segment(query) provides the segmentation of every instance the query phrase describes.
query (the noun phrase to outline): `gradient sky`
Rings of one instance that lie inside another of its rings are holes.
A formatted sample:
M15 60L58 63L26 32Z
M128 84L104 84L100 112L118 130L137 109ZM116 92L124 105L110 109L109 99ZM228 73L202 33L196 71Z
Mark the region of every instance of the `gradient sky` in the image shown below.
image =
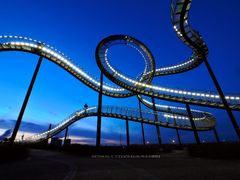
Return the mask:
M100 73L95 60L95 48L102 39L112 34L124 34L132 36L146 44L155 58L157 67L161 67L177 63L187 58L191 53L191 49L187 48L176 36L173 30L170 19L170 0L50 0L7 0L1 2L0 18L1 22L0 27L2 35L18 35L25 36L42 41L55 47L70 57L84 69L98 77ZM240 68L239 54L240 50L239 42L240 14L239 10L240 0L231 0L231 4L228 0L193 0L189 18L192 27L201 33L209 48L209 61L225 93L240 94L240 86L239 82ZM86 102L90 107L97 105L98 94L77 80L69 74L51 62L45 59L42 64L24 116L23 121L44 125L47 129L48 123L57 124L73 112L82 108ZM20 52L0 52L0 120L13 120L17 117L31 78L38 59L36 55ZM164 86L205 90L216 90L203 64L198 68L186 73L175 75L155 78L154 83ZM111 49L111 62L120 70L133 76L140 73L143 69L143 61L135 51L126 47L119 46ZM118 144L125 141L125 121L107 118L103 118L102 124L103 140L104 144ZM192 106L194 108L209 111L217 117L217 129L222 140L236 140L236 136L225 111L202 107ZM70 135L87 138L86 142L95 143L96 118L92 117L81 120L70 127ZM128 106L138 108L136 97L125 99L116 99L104 96L103 104L111 105ZM131 143L142 143L140 124L130 122ZM161 128L161 132L164 143L169 143L172 139L176 139L176 130ZM145 125L146 139L151 143L157 143L155 126ZM193 142L193 133L180 131L183 142ZM214 141L213 132L200 133L201 141ZM240 112L234 112L236 119L240 122ZM170 102L156 101L168 104ZM173 105L183 106L177 103ZM0 127L1 130L7 127Z

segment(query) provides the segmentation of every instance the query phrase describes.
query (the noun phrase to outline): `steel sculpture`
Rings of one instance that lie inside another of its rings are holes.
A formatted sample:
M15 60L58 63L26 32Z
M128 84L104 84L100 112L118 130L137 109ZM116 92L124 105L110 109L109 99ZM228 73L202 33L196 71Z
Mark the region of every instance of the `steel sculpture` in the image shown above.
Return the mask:
M213 130L218 142L220 141L215 128L216 124L215 118L211 113L190 109L190 105L206 106L212 108L225 109L229 116L236 132L240 139L240 134L239 127L233 115L232 111L240 111L240 96L232 95L224 95L218 82L207 60L208 52L208 48L201 35L189 25L188 18L192 0L174 0L171 4L171 17L173 28L179 39L192 49L192 55L184 61L174 65L166 67L156 68L154 57L146 45L131 36L125 35L113 35L106 38L101 41L96 48L95 56L97 64L101 71L100 79L99 79L85 71L68 57L61 52L45 43L22 36L0 36L0 51L21 51L36 54L42 58L46 58L65 70L86 85L99 93L98 107L90 107L86 109L76 111L65 120L60 123L55 127L47 131L25 139L24 142L37 142L45 140L55 135L65 129L73 123L83 118L90 116L98 116L96 145L100 147L101 141L101 117L109 117L139 122L142 126L143 144L145 141L143 123L155 125L158 130L159 126L176 129L178 137L179 143L181 143L178 130L188 130L193 131L198 145L200 142L197 131L204 131ZM153 78L157 76L171 75L188 71L198 67L201 63L205 64L214 83L218 92L209 92L170 88L159 85L152 84ZM122 72L118 71L109 61L108 52L111 47L119 44L123 44L136 50L142 57L145 63L145 68L141 75L135 78L130 77ZM102 95L118 98L126 98L132 96L137 96L140 104L138 109L110 106L102 106ZM186 108L156 104L153 99L158 99L185 104ZM104 76L111 80L114 84L110 85L103 81ZM141 110L141 103L150 108L150 111ZM11 139L12 143L14 141L20 121L19 120L15 132ZM161 144L160 129L158 135L160 144ZM152 101L147 100L146 96L152 98ZM172 122L168 121L172 118Z

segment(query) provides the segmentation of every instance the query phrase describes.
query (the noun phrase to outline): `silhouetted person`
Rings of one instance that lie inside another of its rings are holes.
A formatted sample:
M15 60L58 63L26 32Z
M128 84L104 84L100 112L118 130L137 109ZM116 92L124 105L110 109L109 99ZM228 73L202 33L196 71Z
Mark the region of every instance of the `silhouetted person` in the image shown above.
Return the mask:
M84 106L85 114L87 112L88 106L86 103Z
M88 110L88 105L86 103L84 106L85 111L87 108Z

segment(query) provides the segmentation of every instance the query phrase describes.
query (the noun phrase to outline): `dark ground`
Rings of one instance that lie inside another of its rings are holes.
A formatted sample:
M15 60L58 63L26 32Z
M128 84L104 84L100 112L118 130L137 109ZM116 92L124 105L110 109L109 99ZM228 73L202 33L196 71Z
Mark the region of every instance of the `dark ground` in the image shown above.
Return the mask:
M27 160L20 160L13 162L4 163L0 164L0 180L46 180L51 179L56 180L61 179L65 180L76 179L78 180L83 179L90 179L88 180L97 179L109 180L116 179L122 180L129 179L133 180L142 179L159 179L163 180L167 179L182 180L194 179L205 180L211 179L222 180L240 179L240 160L207 159L189 157L185 151L174 151L171 153L163 154L154 158L146 158L140 159L135 156L135 158L103 158L103 156L97 157L83 157L70 155L61 152L31 149L30 156Z

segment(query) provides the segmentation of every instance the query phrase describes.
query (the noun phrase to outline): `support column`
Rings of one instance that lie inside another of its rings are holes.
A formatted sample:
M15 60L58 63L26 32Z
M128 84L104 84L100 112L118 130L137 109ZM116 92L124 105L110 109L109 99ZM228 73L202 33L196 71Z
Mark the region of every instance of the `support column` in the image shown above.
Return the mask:
M48 141L50 133L47 134L46 145L48 144ZM52 126L51 122L49 125L48 131L50 131Z
M217 132L215 127L214 126L213 130L216 140L217 143L220 143L220 140Z
M103 81L103 74L101 71L100 78L100 87L98 99L98 111L97 124L97 128L96 147L100 147L101 143L101 121L102 115L101 117L102 107L102 97Z
M21 123L27 104L32 91L32 89L34 85L39 69L42 62L43 57L41 56L38 61L37 65L32 78L29 86L23 103L19 114L14 128L13 133L10 139L9 143L12 144L13 144L15 139Z
M194 122L193 119L189 104L186 103L186 107L188 114L191 125L193 130L197 145L198 144L199 146L200 142L200 141L196 127Z
M51 122L49 125L48 131L50 131L52 126Z
M66 142L68 134L68 127L66 127L64 139L64 145L66 145Z
M179 133L179 131L176 127L176 131L178 140L180 146L182 146L182 144Z
M145 140L144 127L143 120L141 123L142 137L144 146L145 144ZM139 104L140 116L142 119L143 115L142 117L142 112L141 103L139 99L138 100Z
M180 137L179 130L180 129L176 128L176 132L179 144L181 147L182 143ZM174 117L174 124L177 125L176 123L176 119Z
M223 92L217 80L215 75L214 74L212 69L206 58L205 57L204 61L210 75L215 86L222 101L225 107L225 109L227 112L232 124L237 135L239 140L240 140L240 131L239 126L229 106L226 100Z
M127 143L127 147L131 146L130 145L130 141L129 132L129 123L127 119L126 121L126 133Z
M155 99L152 97L153 108L155 120L157 123L158 119L155 103ZM162 143L160 132L160 128L157 124L156 126L157 134L158 138L158 142L160 146Z

